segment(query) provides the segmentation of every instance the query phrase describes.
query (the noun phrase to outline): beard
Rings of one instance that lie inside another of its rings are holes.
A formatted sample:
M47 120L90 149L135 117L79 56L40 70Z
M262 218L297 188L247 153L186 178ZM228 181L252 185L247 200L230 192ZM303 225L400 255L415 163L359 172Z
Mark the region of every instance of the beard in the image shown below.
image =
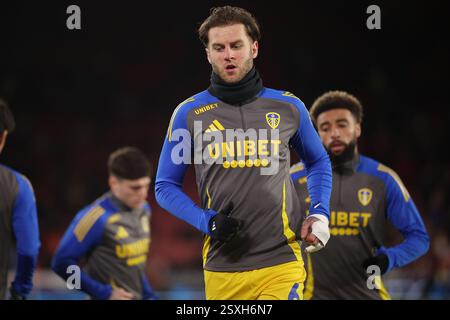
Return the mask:
M253 58L250 57L248 60L244 61L241 68L237 71L239 72L237 76L237 77L230 81L227 78L227 74L224 69L219 67L218 65L213 63L212 66L213 72L217 74L224 81L231 84L236 83L242 80L252 68L253 66Z
M344 150L341 153L337 154L333 154L330 149L326 147L326 149L329 155L333 167L338 167L347 162L351 161L353 158L355 154L356 146L356 139L355 139L346 145Z

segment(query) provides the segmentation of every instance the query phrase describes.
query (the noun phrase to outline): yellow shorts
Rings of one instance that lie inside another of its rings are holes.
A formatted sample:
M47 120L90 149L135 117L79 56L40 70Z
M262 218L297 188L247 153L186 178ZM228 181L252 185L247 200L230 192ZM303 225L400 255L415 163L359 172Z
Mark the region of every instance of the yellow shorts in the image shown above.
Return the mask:
M204 270L206 300L303 300L303 293L304 283L306 276L303 261L294 261L291 262L265 268L248 271L238 272L216 272Z

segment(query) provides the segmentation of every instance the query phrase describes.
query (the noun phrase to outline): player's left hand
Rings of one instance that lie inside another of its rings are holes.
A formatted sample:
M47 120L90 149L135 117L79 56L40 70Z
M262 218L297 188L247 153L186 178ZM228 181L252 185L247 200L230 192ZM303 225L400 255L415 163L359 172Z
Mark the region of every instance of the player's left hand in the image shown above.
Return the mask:
M233 209L233 203L231 203L226 206L226 208L222 210L217 214L211 218L209 222L209 226L210 234L211 238L219 241L226 242L230 240L235 237L238 232L240 228L240 221L232 217L231 218L231 214Z
M301 230L301 239L310 245L304 250L308 253L312 253L318 251L324 247L329 240L330 236L328 225L329 222L327 217L323 215L319 214L313 214L308 216L303 223Z
M389 260L387 255L383 253L380 254L374 257L371 257L367 259L363 262L363 267L367 272L368 267L374 265L378 266L380 269L381 274L384 274L387 270L389 266Z

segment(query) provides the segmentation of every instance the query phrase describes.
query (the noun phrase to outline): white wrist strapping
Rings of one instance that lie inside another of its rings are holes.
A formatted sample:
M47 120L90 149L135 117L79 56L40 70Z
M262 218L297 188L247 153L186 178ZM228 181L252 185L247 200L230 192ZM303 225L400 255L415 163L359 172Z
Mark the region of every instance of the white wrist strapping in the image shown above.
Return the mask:
M317 245L311 245L306 248L306 252L311 253L318 251L324 247L328 241L330 237L329 226L328 228L329 222L329 221L327 217L321 214L313 214L309 216L306 218L314 217L318 219L318 220L313 223L311 227L312 231L310 232L317 237L319 241Z

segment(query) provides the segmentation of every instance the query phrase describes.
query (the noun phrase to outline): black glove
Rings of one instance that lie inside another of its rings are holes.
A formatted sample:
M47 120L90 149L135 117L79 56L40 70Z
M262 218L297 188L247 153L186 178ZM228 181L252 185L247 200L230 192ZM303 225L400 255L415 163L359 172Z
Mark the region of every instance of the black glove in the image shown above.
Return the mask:
M217 240L224 242L228 241L235 236L239 229L240 225L238 220L231 217L230 218L230 214L233 209L233 205L231 202L226 208L221 211L216 215L210 219L209 224L209 228L210 234L212 239Z
M381 274L383 274L387 271L389 264L389 260L386 254L382 253L378 255L377 256L366 259L363 263L363 267L366 272L369 266L374 265L378 266L380 269Z
M17 293L11 285L10 290L10 296L9 300L26 300L26 297L24 297Z

